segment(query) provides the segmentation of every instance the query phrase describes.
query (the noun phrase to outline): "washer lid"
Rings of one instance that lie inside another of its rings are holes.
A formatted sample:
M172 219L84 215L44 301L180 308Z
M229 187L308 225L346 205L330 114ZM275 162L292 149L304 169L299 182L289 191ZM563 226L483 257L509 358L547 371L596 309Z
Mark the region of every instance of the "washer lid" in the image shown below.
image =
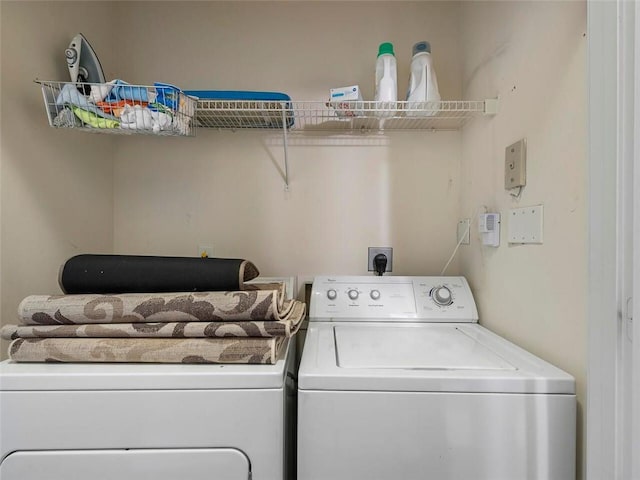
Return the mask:
M540 393L575 394L575 380L568 374L477 324L399 324L318 322L309 326L299 372L299 390L370 391L509 393Z
M482 343L459 328L442 325L436 325L428 329L416 327L402 328L387 328L380 326L375 326L364 329L354 326L334 326L337 366L344 368L416 369L437 370L517 370L514 366L502 358Z
M195 389L254 389L283 388L287 363L292 363L295 351L294 342L286 342L275 365L223 364L147 364L71 363L18 363L10 361L0 362L0 391L24 390L33 391L78 390L139 390L162 389L172 390Z

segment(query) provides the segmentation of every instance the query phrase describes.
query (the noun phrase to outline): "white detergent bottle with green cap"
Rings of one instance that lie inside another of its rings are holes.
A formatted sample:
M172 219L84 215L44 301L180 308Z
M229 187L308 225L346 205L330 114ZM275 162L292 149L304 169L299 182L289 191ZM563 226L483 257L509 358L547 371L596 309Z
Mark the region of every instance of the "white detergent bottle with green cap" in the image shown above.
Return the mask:
M441 98L439 93L437 79L433 64L433 60L431 56L431 47L429 43L425 41L417 42L413 47L413 57L411 63L411 67L405 116L432 116L436 114L438 109Z
M397 65L392 43L387 42L380 44L376 63L375 88L375 107L377 110L376 115L380 117L390 117L396 115L397 101Z

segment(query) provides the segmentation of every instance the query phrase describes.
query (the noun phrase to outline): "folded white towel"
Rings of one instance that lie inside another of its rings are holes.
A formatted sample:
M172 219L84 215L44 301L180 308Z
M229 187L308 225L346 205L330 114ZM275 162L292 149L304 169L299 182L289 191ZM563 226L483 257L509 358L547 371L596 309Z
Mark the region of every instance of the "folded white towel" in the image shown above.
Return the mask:
M119 126L124 129L137 130L151 130L155 133L165 130L171 129L172 121L172 117L164 113L151 110L139 105L130 106L126 104L120 116L121 125Z
M91 90L88 96L89 101L96 103L104 100L111 90L117 80L113 80L106 83L107 84L93 85L91 86Z

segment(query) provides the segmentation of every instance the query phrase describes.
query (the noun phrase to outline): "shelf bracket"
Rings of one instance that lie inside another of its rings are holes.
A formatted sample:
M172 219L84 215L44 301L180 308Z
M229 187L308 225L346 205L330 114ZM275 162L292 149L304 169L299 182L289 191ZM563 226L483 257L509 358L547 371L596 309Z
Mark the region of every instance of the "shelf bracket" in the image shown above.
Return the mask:
M289 183L288 160L288 134L287 129L286 106L286 102L281 102L282 118L283 138L284 160L284 171L285 191L289 191Z
M484 104L484 115L493 115L497 114L498 108L498 98L495 98L491 99L485 99Z

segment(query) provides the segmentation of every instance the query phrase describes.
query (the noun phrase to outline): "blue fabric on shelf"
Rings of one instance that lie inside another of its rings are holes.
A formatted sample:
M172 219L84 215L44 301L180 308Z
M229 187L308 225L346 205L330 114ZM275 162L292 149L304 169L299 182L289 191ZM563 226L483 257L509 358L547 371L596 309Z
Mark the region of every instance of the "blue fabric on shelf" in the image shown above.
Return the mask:
M106 113L101 109L92 103L90 103L86 97L78 90L75 84L67 82L61 90L56 100L56 105L60 106L69 105L79 107L94 114L109 120L117 120L117 118L112 115Z
M123 100L131 100L143 102L149 102L149 95L146 87L129 85L128 83L118 79L116 80L114 85L110 92L105 99L106 102L115 102Z

